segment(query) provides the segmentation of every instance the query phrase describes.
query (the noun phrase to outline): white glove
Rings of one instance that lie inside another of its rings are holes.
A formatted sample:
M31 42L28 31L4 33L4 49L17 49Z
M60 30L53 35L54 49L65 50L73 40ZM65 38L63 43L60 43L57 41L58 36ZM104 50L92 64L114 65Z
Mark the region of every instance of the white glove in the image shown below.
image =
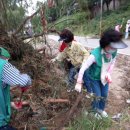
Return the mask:
M107 73L106 77L105 77L108 83L112 83L112 79L111 78L110 73Z
M50 60L50 63L53 63L57 60L54 58Z
M80 93L81 92L82 84L80 83L76 83L75 88L76 91Z

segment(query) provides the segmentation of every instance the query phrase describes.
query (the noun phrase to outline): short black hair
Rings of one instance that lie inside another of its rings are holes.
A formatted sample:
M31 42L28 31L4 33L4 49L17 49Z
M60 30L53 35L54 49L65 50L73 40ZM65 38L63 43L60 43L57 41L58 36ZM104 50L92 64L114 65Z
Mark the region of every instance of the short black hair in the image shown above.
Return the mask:
M74 39L74 35L71 31L67 29L63 29L60 34L60 38L64 39L66 40L62 40L66 43L69 43L73 41Z
M100 46L101 48L105 48L107 46L112 42L116 42L121 41L123 36L122 33L119 32L113 29L107 29L102 35L100 41Z

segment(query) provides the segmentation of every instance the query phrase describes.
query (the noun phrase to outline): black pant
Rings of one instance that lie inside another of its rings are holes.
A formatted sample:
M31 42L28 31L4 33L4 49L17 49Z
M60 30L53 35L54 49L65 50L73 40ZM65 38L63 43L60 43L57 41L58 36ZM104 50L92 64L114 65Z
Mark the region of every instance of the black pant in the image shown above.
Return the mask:
M7 125L5 126L0 127L0 130L17 130L17 129L12 127L12 126Z

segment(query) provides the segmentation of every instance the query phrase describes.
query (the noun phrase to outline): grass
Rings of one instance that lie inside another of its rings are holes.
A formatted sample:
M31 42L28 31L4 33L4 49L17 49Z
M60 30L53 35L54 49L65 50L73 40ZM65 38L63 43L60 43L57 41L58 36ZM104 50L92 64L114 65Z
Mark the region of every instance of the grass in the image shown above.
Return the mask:
M129 111L130 113L130 107L129 107L123 111L122 114L121 118L120 119L116 121L111 118L112 117L106 118L104 118L99 120L95 118L93 113L89 113L88 115L83 114L78 118L74 120L74 121L70 123L69 128L66 130L125 130L130 129L130 116Z
M67 17L68 16L65 16L57 20L56 23L57 23L61 21L64 21L62 22L56 25L55 27L57 30L61 30L65 28L69 28L71 30L77 35L98 35L100 31L100 17L99 15L94 18L90 20L88 18L89 14L85 12L78 12L80 13L76 13ZM123 27L121 31L124 32L125 30L125 26L128 19L130 19L129 15L130 13L130 4L127 4L127 6L122 6L119 10L113 11L111 11L103 13L102 27L102 31L103 31L108 28L114 28L116 24L121 24L122 22L123 17L124 19ZM62 20L66 20L64 19L72 19L67 21L65 21Z
M108 128L110 128L112 124L112 122L110 118L104 118L99 120L94 117L94 113L93 115L92 113L87 115L82 114L82 116L77 119L71 124L70 125L70 126L68 130L108 130Z

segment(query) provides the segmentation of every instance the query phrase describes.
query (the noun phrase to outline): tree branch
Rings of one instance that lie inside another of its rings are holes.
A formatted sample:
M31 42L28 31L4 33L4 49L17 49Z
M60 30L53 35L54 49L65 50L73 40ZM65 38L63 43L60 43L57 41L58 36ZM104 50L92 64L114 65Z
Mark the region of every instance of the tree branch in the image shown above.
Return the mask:
M59 24L65 21L70 20L68 21L73 20L75 19L65 19L61 21L56 23L51 26L48 27L48 30L52 28L58 24Z
M61 120L61 123L60 121L56 129L53 130L62 130L64 126L67 122L69 122L70 119L73 115L79 103L80 103L84 96L82 93L80 93L77 98L75 102L69 111L70 112L66 114L65 118Z
M42 36L46 33L43 32L42 33L36 34L32 36L27 36L19 37L23 40L24 40L35 37L35 38L41 36ZM46 32L57 33L59 36L60 32L56 30L51 29Z
M37 11L30 16L29 16L23 21L19 27L13 34L14 35L18 34L26 23L29 19L33 18L33 16L37 14L39 11L38 9Z

